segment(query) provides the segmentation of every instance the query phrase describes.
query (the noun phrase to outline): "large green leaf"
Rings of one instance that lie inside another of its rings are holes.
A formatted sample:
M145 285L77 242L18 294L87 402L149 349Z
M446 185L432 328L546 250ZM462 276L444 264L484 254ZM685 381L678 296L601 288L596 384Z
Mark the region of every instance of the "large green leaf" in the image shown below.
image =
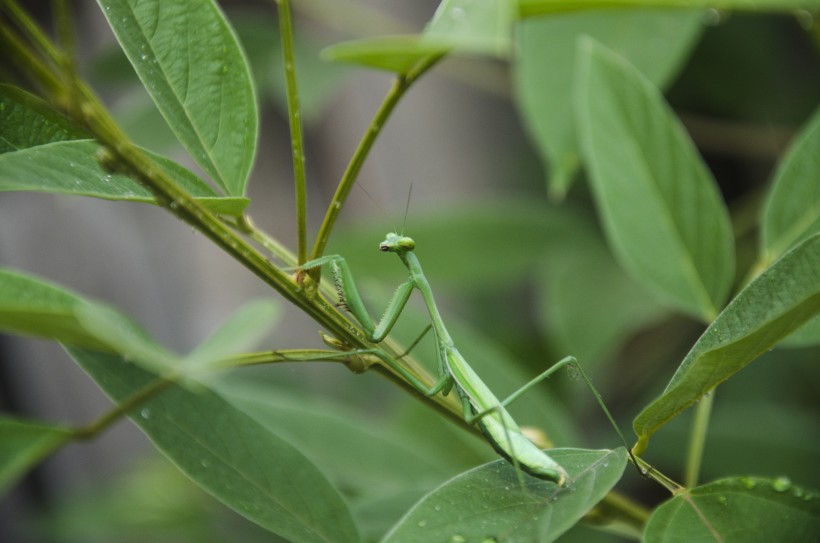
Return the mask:
M404 435L388 426L387 421L361 415L336 402L312 400L307 404L303 395L288 394L281 391L272 394L269 387L242 382L217 385L218 389L228 400L278 435L285 437L319 465L325 467L337 484L357 496L370 496L416 488L430 489L443 479L458 472L449 460L434 458L420 442L426 437Z
M29 469L71 438L73 433L68 429L56 426L30 422L6 416L0 414L0 493L4 492L13 482Z
M779 258L786 251L808 237L820 231L820 141L820 107L794 142L779 166L767 200L763 217L762 239L764 266Z
M255 153L257 141L257 106L248 66L234 33L213 0L183 0L172 2L162 2L158 0L98 0L113 31L137 73L171 128L196 161L229 196L243 196Z
M14 87L0 84L0 191L34 191L94 197L115 200L156 203L148 190L128 177L107 172L99 165L96 155L99 148L82 129L54 111L41 99ZM249 202L246 198L232 197L222 198L207 184L187 169L167 158L142 150L164 169L175 182L195 197L201 204L215 212L233 215L239 215Z
M724 479L680 493L656 509L646 525L643 539L645 543L711 542L734 543L768 543L774 541L794 543L814 543L820 533L820 496L791 483L787 478L767 479L752 477L736 477Z
M680 67L702 31L701 13L696 11L648 9L569 13L559 16L527 19L521 22L516 33L517 55L513 66L517 104L524 124L546 163L549 188L554 196L561 197L565 194L580 163L577 147L572 105L576 42L580 35L589 35L625 57L655 84L664 88Z
M359 538L348 508L336 488L330 484L320 470L292 445L235 407L215 392L199 387L196 392L177 385L170 385L165 390L142 405L140 410L131 414L131 418L150 438L158 448L195 482L242 515L275 533L295 542L358 542ZM115 401L120 402L155 381L158 377L116 356L70 348L69 353Z
M153 367L166 368L176 363L176 357L156 343L142 330L125 316L104 305L86 300L67 290L42 280L17 272L0 268L0 331L46 338L71 345L117 352L128 358Z
M564 487L523 474L519 477L514 469L507 461L500 460L466 472L447 482L426 496L385 537L382 543L426 543L434 541L459 542L463 543L475 541L534 542L547 543L556 539L573 525L607 494L620 479L627 461L626 451L622 448L614 450L551 449L548 453L567 470L570 476L568 485Z
M687 355L662 394L641 412L632 423L639 438L635 451L639 453L645 449L650 436L662 425L698 400L720 383L729 378L789 334L820 312L820 233L807 240L785 255L739 293L707 329Z
M730 288L734 267L732 234L727 212L714 181L699 157L693 144L657 89L621 57L589 38L580 41L579 52L577 118L582 151L608 238L620 262L641 282L679 309L709 322L717 315Z
M156 200L149 190L127 176L106 171L95 157L100 145L93 140L73 140L42 145L0 155L0 191L32 191L84 196L113 200L156 204ZM193 173L171 160L142 150L163 168L174 181L198 200L201 204L214 212L229 215L240 215L249 202L245 197L221 197Z

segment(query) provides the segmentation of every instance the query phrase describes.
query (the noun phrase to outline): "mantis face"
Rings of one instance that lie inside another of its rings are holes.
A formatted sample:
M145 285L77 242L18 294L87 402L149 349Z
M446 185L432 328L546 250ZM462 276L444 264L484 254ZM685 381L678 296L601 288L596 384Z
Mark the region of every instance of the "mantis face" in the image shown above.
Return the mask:
M391 232L386 235L386 239L379 244L379 250L383 252L404 253L414 250L415 246L415 243L413 239L409 237L399 235Z

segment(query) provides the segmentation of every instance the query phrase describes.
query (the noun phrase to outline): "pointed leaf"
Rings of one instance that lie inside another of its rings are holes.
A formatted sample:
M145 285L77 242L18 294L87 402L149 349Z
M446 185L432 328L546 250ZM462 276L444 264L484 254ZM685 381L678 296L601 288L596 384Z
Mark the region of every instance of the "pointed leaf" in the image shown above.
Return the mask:
M707 329L687 355L661 396L644 409L632 423L639 440L635 450L639 454L645 449L650 436L662 425L698 400L720 383L729 378L789 334L820 313L820 233L805 241L774 264L739 293Z
M125 316L104 305L84 299L68 290L42 280L0 267L0 331L46 338L71 345L116 352L154 367L168 367L175 364L176 357L156 343L142 330Z
M42 100L20 89L0 84L0 191L37 191L150 203L156 203L149 191L128 177L107 172L99 165L96 156L99 146L92 142L82 129L54 111ZM183 188L214 212L232 215L239 215L248 204L247 198L220 198L212 188L187 169L166 158L142 149L157 163Z
M294 447L236 408L213 391L202 388L195 392L171 383L164 391L148 400L131 418L149 437L158 449L199 485L242 515L275 533L295 542L355 542L359 540L351 515L341 496L318 469ZM131 364L125 364L120 357L70 348L69 353L115 401L122 401L157 380L157 376Z
M582 151L610 243L621 262L635 277L677 308L710 322L722 306L733 279L733 244L728 215L714 181L700 159L694 146L656 88L622 58L587 37L580 42L578 80L579 101L576 105Z
M155 199L149 190L127 176L109 173L101 165L95 157L100 144L92 140L75 140L42 145L0 155L0 191L35 191L155 204ZM249 202L245 197L219 197L216 192L190 171L171 160L143 150L150 157L162 167L176 183L190 193L204 206L215 212L230 215L240 215Z
M733 543L768 543L774 541L787 541L791 543L814 543L820 533L820 496L791 483L787 478L767 479L752 477L736 477L724 479L682 492L656 509L646 525L643 541L647 543L666 543L690 541Z
M18 478L64 443L71 439L73 433L68 429L50 425L25 421L8 416L0 415L0 493L4 492Z
M255 153L257 140L257 108L249 68L234 34L215 2L208 0L187 0L163 3L158 0L98 0L113 31L140 78L173 131L195 160L229 196L243 196Z
M546 163L548 184L552 194L558 197L564 196L580 163L577 146L572 106L576 40L581 35L589 35L625 57L655 84L663 88L681 66L702 32L701 13L696 11L649 9L633 9L569 13L559 16L525 19L519 24L516 34L516 61L513 65L517 106L523 122Z
M478 541L493 540L507 543L536 541L543 543L553 541L579 521L620 479L628 459L624 448L613 450L551 449L548 453L570 473L569 484L564 488L522 473L523 489L515 469L508 462L500 460L466 472L450 480L426 496L385 536L383 543L404 543L440 541Z
M804 239L820 231L820 183L817 179L820 175L820 108L818 108L780 163L766 203L763 219L763 242L764 266L779 258L786 251Z
M230 384L220 383L217 390L231 402L275 433L298 445L300 450L332 474L335 481L356 496L371 496L389 491L393 492L425 486L429 489L443 479L456 473L451 464L429 455L422 445L414 442L427 437L401 435L390 427L388 422L366 418L337 402L311 400L306 403L303 395L289 394L279 390L272 394L270 388L250 383Z

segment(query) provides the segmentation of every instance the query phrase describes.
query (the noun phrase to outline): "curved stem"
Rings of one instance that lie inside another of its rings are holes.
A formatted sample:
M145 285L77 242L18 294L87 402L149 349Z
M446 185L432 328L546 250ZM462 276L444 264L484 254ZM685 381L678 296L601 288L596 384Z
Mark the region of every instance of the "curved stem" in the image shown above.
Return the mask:
M323 255L335 222L357 178L363 164L381 130L400 99L418 78L442 58L443 54L436 54L421 60L412 71L400 75L395 79L391 88L375 115L367 131L360 142L345 171L325 215L309 260L315 260ZM320 277L320 268L315 268L309 272L314 279Z

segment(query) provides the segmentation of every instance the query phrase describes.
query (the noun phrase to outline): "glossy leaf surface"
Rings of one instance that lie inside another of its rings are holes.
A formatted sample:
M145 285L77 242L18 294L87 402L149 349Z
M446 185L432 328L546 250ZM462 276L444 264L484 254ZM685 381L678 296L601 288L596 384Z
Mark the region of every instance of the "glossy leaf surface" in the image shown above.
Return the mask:
M52 110L41 99L14 87L0 84L0 191L31 191L83 196L115 200L155 203L153 196L147 189L127 176L106 171L100 164L97 157L100 146L88 138L82 129ZM232 215L239 215L248 204L247 198L221 197L207 184L187 169L166 158L142 149L150 158L159 164L174 181L197 199L200 203L214 212Z
M562 14L558 16L531 18L521 21L516 32L516 57L513 65L517 106L524 124L546 164L548 185L552 195L561 198L565 195L580 164L572 105L577 41L581 35L591 36L627 59L655 84L663 88L677 72L701 34L701 13L696 11L649 9L634 9Z
M661 396L644 409L633 422L634 430L639 437L638 452L644 451L650 435L666 422L701 398L716 386L736 373L789 334L820 313L820 233L805 241L778 261L740 292L707 329L687 355Z
M680 310L710 322L722 307L733 279L734 262L733 239L727 211L715 183L685 131L656 88L621 57L587 37L579 45L578 100L576 106L582 150L604 226L611 246L622 264L638 280Z
M98 0L111 27L134 68L174 133L196 161L229 196L243 196L256 150L258 116L255 95L247 62L234 34L215 2L208 0L188 0L169 2L154 0Z
M295 542L358 542L359 538L346 504L336 489L327 480L317 467L292 445L267 429L214 392L201 387L196 391L172 384L131 414L132 420L145 432L158 448L195 482L236 511L269 530ZM157 381L157 376L123 360L117 356L70 348L69 353L114 401L121 401Z
M787 541L791 543L810 543L816 541L820 530L820 495L795 485L787 478L765 479L754 477L737 477L724 479L689 490L679 494L656 509L646 526L643 541L647 543L682 543L691 541L733 543L767 543L773 541Z
M438 541L459 542L496 540L507 543L536 541L547 543L554 540L571 527L598 502L620 479L627 462L626 451L622 448L613 450L551 449L548 453L567 470L570 476L568 485L562 488L553 483L522 474L520 480L514 468L506 461L500 460L466 472L450 480L424 497L384 539L383 543L406 543Z

